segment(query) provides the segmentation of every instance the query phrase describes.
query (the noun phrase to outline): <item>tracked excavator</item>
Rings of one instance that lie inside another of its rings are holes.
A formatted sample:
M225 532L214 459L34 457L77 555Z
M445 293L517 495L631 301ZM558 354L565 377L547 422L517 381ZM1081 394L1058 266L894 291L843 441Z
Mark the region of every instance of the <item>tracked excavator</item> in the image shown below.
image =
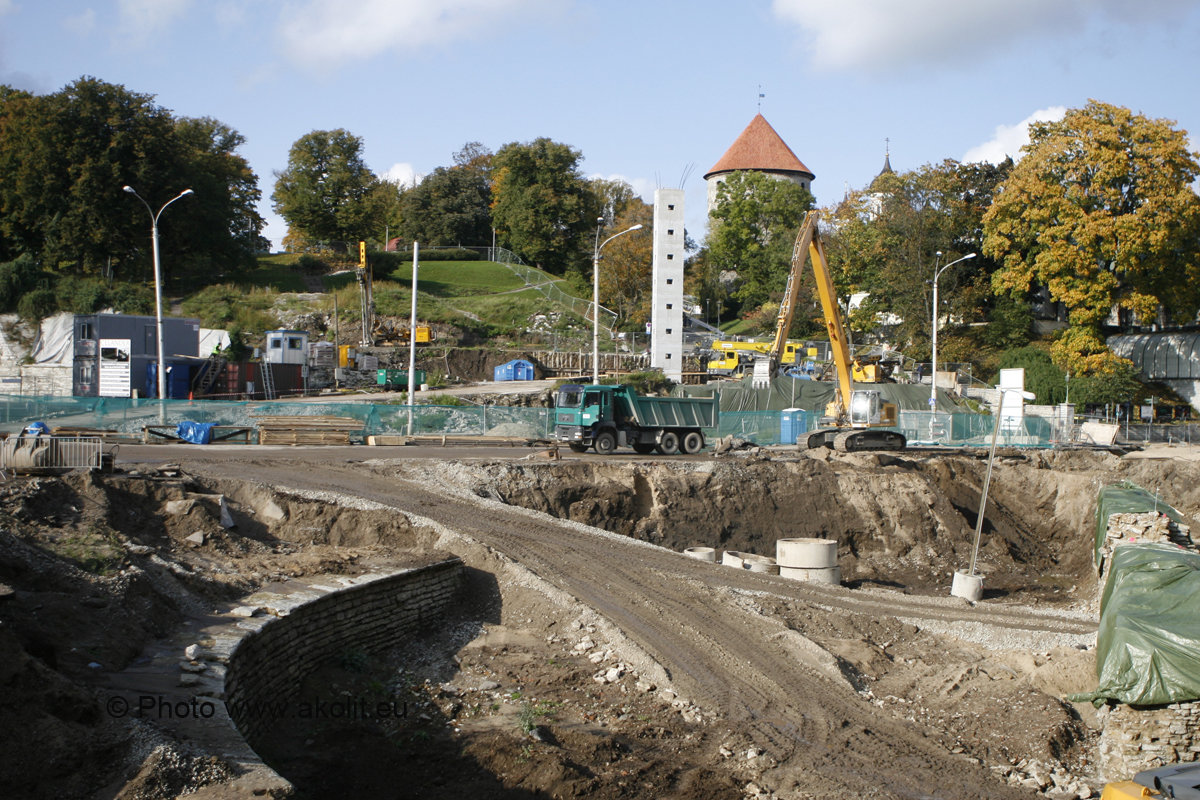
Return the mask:
M834 400L827 405L818 429L807 433L807 448L827 447L846 452L869 451L903 451L907 445L906 437L894 429L898 422L898 406L884 399L880 389L853 389L855 365L850 356L848 341L818 229L818 212L814 210L807 213L794 245L790 272L778 315L775 338L765 358L755 365L756 377L772 377L778 373L780 359L796 309L805 260L811 260L824 320L829 337L836 374Z

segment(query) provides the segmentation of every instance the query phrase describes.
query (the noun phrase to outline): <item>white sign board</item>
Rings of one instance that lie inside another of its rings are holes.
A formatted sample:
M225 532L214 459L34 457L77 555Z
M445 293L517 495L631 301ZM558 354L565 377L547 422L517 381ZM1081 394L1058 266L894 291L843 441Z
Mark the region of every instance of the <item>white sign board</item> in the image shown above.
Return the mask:
M1011 369L1001 369L998 387L1001 391L999 421L1002 428L1010 430L1021 426L1024 413L1024 400L1021 393L1024 389L1024 368L1013 368Z
M100 355L98 390L99 396L108 397L129 397L131 392L131 368L130 363L131 339L99 339Z

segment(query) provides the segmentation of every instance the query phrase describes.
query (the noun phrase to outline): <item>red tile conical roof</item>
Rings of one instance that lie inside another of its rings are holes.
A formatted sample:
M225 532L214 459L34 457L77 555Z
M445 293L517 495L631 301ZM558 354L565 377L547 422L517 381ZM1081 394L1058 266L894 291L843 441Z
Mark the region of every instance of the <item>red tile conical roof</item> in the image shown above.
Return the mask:
M778 173L801 173L811 179L816 177L798 158L761 114L757 114L716 164L704 176L705 181L714 175L741 170L753 170Z

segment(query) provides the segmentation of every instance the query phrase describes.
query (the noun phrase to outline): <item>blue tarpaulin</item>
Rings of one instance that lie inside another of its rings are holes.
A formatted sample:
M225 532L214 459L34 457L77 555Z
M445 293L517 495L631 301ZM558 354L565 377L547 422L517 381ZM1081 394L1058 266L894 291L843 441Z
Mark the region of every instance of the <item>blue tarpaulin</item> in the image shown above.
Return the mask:
M176 434L180 440L197 444L208 444L211 440L212 430L216 423L211 423L187 421L177 423Z

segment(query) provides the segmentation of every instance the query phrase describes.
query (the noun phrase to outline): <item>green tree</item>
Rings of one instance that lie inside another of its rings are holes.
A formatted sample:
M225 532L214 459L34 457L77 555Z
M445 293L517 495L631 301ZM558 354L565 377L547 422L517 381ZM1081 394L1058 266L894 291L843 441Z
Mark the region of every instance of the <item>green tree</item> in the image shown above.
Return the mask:
M569 266L581 270L582 264L590 262L592 242L590 237L598 212L593 194L579 170L580 152L566 145L541 138L527 144L511 143L500 148L492 159L492 218L501 243L538 267L562 275Z
M1106 349L1099 326L1116 305L1135 314L1144 322L1157 321L1161 309L1168 320L1192 320L1200 300L1200 200L1191 186L1200 171L1196 155L1187 149L1186 134L1167 120L1147 118L1120 107L1091 100L1084 109L1071 109L1061 121L1031 125L1029 144L984 218L985 251L1003 264L992 279L996 291L1023 297L1039 285L1068 309L1070 327L1052 349L1056 362L1076 374L1114 374L1128 366Z
M711 214L706 259L708 269L717 272L737 271L737 283L732 295L746 308L758 307L772 297L782 297L790 267L794 240L806 213L814 203L809 191L789 181L780 180L756 171L732 172L720 185Z
M416 186L404 192L400 201L399 216L399 235L407 240L418 241L425 245L483 245L491 242L490 188L486 176L470 169L455 166L437 168Z
M915 171L880 175L868 188L851 193L833 210L831 231L827 239L829 260L839 288L845 293L868 292L853 320L856 329L874 330L881 315L887 315L895 324L890 337L909 344L911 354L918 355L932 338L932 281L938 264L946 265L971 252L980 253L983 216L998 185L1012 165L961 164L950 159ZM943 272L938 283L942 318L983 319L991 310L990 275L996 264L978 255Z
M362 157L362 140L342 128L330 131L313 131L299 138L289 150L288 165L284 171L275 173L276 183L272 197L273 207L296 232L306 239L329 243L335 248L346 252L360 240L364 240L377 229L382 230L376 191L379 180L366 165Z
M171 214L160 223L161 248L168 266L165 277L178 277L189 271L206 275L246 264L261 243L262 220L254 209L258 196L256 177L236 151L244 140L235 131L214 120L177 119L154 103L153 97L85 76L52 95L36 96L0 87L0 259L26 252L36 256L46 271L105 277L150 277L149 222L145 207L121 190L129 184L150 204L163 203L187 187L195 190L187 212Z

